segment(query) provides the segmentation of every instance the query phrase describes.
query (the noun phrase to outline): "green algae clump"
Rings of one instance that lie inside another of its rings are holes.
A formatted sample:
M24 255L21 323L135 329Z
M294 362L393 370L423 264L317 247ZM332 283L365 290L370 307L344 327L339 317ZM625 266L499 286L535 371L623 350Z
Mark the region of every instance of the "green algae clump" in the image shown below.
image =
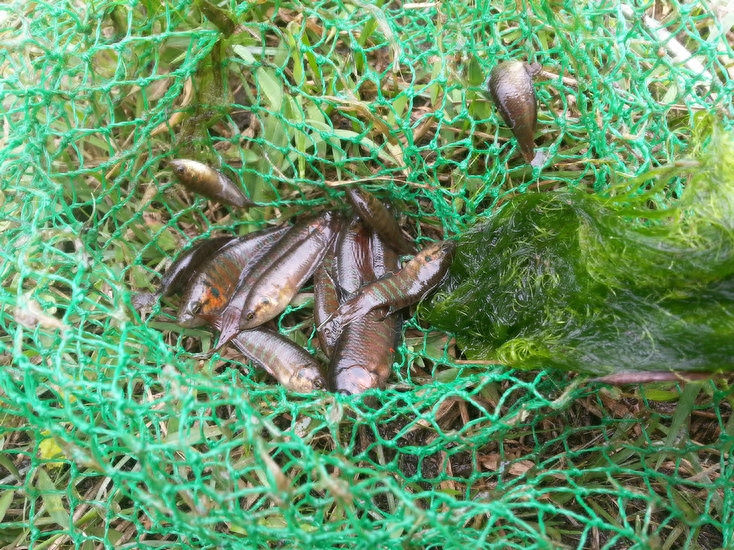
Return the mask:
M698 160L672 164L610 188L604 197L573 189L544 193L526 193L510 200L495 216L472 229L460 239L447 283L419 313L435 327L453 333L467 358L489 360L512 367L529 368L553 367L604 376L622 373L665 372L721 372L734 368L734 134L714 127ZM687 180L680 198L670 198L671 182Z

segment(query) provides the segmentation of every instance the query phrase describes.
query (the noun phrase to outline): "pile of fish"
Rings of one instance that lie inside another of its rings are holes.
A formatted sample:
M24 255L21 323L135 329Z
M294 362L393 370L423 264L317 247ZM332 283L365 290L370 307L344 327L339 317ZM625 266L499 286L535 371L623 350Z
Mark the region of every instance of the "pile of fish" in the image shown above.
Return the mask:
M433 242L417 253L413 245L405 239L396 220L379 200L360 188L349 188L346 193L353 213L328 212L292 224L268 228L242 237L218 237L199 241L179 255L163 277L157 295L183 294L176 322L183 327L210 326L220 332L217 349L231 342L244 357L263 368L288 390L303 392L324 389L351 394L384 387L392 368L395 350L402 332L401 311L425 298L443 279L452 260L455 241ZM283 312L303 286L311 280L314 287L314 320L320 346L329 363L324 376L316 357L268 325ZM209 192L219 186L228 187L225 175L198 162L180 159L172 162L181 181L187 183L186 174L197 176L197 183L209 181L217 185L203 186ZM401 268L400 255L415 254Z
M177 257L163 279L157 296L183 292L177 323L184 327L208 325L220 332L217 348L231 342L248 360L260 365L289 390L304 392L325 388L351 394L386 385L401 332L400 311L425 298L443 279L453 258L454 241L433 242L417 253L413 244L406 240L395 218L377 198L355 186L345 191L353 216L331 211L287 226L272 227L243 237L219 237L200 241ZM515 60L498 64L491 73L488 84L490 95L516 138L525 161L536 163L534 137L537 120L537 101L531 78L541 69ZM302 287L312 279L314 287L314 319L321 349L329 361L326 377L322 374L318 359L267 325L281 314ZM211 199L241 208L254 205L236 184L222 172L191 159L173 159L170 164L175 175L188 188ZM414 255L401 269L400 255Z

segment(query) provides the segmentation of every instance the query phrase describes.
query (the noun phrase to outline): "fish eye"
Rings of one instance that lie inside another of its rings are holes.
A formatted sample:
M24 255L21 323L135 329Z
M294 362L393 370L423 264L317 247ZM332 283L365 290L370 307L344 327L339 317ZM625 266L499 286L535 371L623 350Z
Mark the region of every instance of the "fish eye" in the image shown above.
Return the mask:
M191 314L196 315L200 313L201 311L202 306L201 302L195 302L191 305L189 310Z
M319 378L314 381L314 385L315 389L320 389L318 390L324 389L324 381L321 379Z
M247 320L251 321L252 320L254 319L255 315L255 313L251 311L246 316Z

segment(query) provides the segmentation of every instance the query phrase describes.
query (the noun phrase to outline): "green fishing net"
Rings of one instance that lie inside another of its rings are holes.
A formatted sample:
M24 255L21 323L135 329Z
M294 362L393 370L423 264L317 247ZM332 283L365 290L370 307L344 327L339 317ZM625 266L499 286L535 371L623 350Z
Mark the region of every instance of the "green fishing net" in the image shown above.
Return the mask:
M677 161L691 153L697 119L711 115L731 126L733 87L732 14L719 2L376 2L157 2L149 0L24 2L0 4L0 284L0 548L234 548L267 547L725 548L734 546L734 426L730 380L615 388L594 384L567 372L513 370L463 359L450 336L410 317L387 389L360 396L290 394L228 348L209 357L214 335L204 330L176 327L174 296L137 311L133 297L153 290L172 258L199 237L250 232L272 221L344 206L342 185L357 181L387 203L419 244L460 234L517 193L569 186L603 191L612 181ZM492 66L509 58L539 63L544 71L534 80L540 111L536 143L544 159L537 168L523 163L516 142L489 100L485 83ZM259 206L239 211L193 195L175 182L166 161L174 157L195 158L225 170ZM317 348L307 287L278 321L279 330L314 353Z

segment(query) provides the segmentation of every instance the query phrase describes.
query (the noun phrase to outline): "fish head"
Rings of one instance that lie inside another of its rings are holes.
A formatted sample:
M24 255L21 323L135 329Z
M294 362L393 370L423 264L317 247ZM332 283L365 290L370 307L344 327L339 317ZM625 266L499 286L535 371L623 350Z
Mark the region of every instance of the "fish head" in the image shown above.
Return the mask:
M451 260L456 248L456 240L445 240L440 243L440 253Z
M190 180L195 178L203 172L207 171L207 167L201 163L188 159L174 159L169 161L169 165L176 176L184 180Z
M240 330L244 330L254 328L266 322L272 318L277 314L277 301L268 296L262 296L251 305L245 304L241 313L239 325Z
M452 260L454 251L456 246L456 242L452 240L446 240L442 241L439 241L428 244L421 252L423 264L443 264L450 263Z
M356 364L344 369L340 370L339 374L334 381L334 390L338 393L349 395L360 394L370 389L376 388L381 386L383 381L374 373L362 365Z
M207 321L201 316L202 308L202 303L197 300L192 301L187 301L182 304L177 316L177 323L181 326L187 328L193 328L205 325Z
M204 277L197 281L188 289L184 296L181 307L179 311L178 323L186 327L199 326L209 323L217 317L222 310L227 304L228 294L224 288L217 284L208 277ZM199 323L194 325L189 324L193 322Z
M289 390L301 393L306 393L326 389L326 382L319 368L313 364L305 364L298 367L294 373L290 378L287 386Z

